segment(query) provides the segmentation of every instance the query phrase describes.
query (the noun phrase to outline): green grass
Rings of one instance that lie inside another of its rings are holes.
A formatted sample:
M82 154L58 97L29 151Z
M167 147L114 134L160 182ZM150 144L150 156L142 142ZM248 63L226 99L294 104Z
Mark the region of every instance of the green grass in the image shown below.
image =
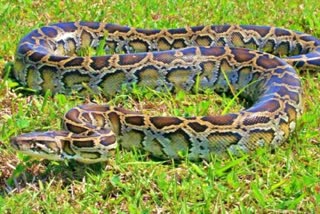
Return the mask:
M283 212L294 213L320 213L320 109L320 75L312 73L301 74L304 88L304 106L305 112L298 122L298 127L287 143L273 153L262 149L253 154L239 158L215 159L210 162L192 163L186 160L179 163L168 161L164 162L153 160L138 151L117 151L115 157L106 163L85 166L77 163L38 161L16 154L9 144L9 138L14 135L35 130L59 129L62 116L69 109L88 100L75 96L58 95L51 97L34 95L25 89L13 90L15 82L6 75L11 71L15 49L20 38L34 28L55 22L80 20L109 22L145 28L170 28L209 24L221 24L225 23L271 25L302 31L320 37L320 6L317 0L257 1L222 1L144 0L93 1L89 3L79 3L82 1L38 1L27 0L23 1L0 1L0 69L1 75L0 86L0 213L65 213L69 212L100 213L108 212L122 213L212 213L216 212L255 213ZM159 94L150 92L134 92L129 95L123 93L108 103L134 109L143 110L147 113L190 115L203 114L223 111L231 101L223 97L213 99L214 95L207 94L190 96L183 93L176 95ZM103 98L98 96L93 98L98 103L108 102ZM158 99L149 101L156 94ZM192 102L198 105L187 104Z

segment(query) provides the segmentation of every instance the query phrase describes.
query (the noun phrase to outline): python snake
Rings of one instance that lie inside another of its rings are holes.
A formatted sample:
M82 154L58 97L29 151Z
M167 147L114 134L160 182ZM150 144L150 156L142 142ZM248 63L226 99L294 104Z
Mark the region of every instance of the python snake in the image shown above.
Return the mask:
M82 105L74 108L67 112L64 119L64 131L33 132L20 135L11 139L12 146L23 153L55 160L74 159L87 164L107 160L118 144L127 149L137 148L145 151L158 158L172 158L177 159L187 156L190 160L209 159L211 155L229 152L239 154L252 151L259 147L276 147L286 140L295 127L297 118L302 112L301 83L293 66L303 70L320 70L320 41L311 35L274 27L262 26L215 25L163 30L150 30L93 22L57 23L34 30L20 41L17 51L14 67L14 75L21 84L40 92L50 91L57 93L85 92L89 90L112 98L124 85L130 89L133 84L158 90L174 92L181 90L194 91L198 82L201 89L209 88L216 92L230 94L231 89L254 104L240 112L214 116L210 115L189 117L161 116L151 116L117 107L93 104ZM101 48L105 53L101 56L78 56L79 50L89 47L96 49Z

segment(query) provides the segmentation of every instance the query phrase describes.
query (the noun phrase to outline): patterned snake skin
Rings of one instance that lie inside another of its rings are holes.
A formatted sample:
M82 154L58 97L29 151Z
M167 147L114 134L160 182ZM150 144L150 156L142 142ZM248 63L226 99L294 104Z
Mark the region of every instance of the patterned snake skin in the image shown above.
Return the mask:
M36 29L21 40L17 52L14 69L14 74L21 84L40 92L50 90L55 93L85 92L89 90L111 98L125 85L130 89L133 84L158 90L168 90L174 93L180 90L194 91L198 81L201 89L209 88L216 92L230 94L231 87L236 93L241 92L241 97L253 103L251 107L236 113L217 116L176 117L172 116L150 116L120 108L103 105L89 104L76 107L70 110L65 116L64 122L65 130L61 131L35 132L20 135L11 139L13 147L26 154L54 160L73 159L87 164L106 160L117 144L126 149L136 148L141 149L156 157L179 159L186 156L191 160L208 159L214 154L222 154L228 151L234 154L246 153L265 146L273 148L284 142L295 128L296 118L302 113L301 98L301 84L294 67L304 70L320 70L320 41L311 35L278 28L261 26L214 25L165 30L147 30L102 23L84 22L75 23L61 23ZM77 56L78 51L87 47L104 50L103 56Z

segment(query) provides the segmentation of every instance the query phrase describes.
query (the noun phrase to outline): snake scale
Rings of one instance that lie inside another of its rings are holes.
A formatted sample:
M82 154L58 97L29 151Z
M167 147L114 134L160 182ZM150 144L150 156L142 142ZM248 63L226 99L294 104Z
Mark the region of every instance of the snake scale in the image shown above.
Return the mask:
M27 133L11 138L11 144L17 150L30 155L55 160L73 159L85 163L92 163L107 160L118 144L127 149L137 148L145 151L153 156L166 159L171 158L177 159L187 156L190 160L209 159L211 155L227 153L240 154L252 151L259 147L268 147L273 148L284 142L295 128L297 118L302 112L302 94L301 83L294 67L303 70L320 70L320 41L311 35L274 27L263 26L225 25L202 26L163 30L141 29L111 24L92 22L70 22L54 24L37 29L25 36L19 43L14 66L14 76L23 85L40 92L50 91L57 93L85 92L88 88L95 93L101 93L107 97L113 97L124 85L129 88L134 84L158 90L176 92L180 90L195 91L196 81L201 89L211 89L216 92L230 94L231 86L236 93L241 92L243 98L252 102L251 106L236 113L215 116L211 115L188 117L162 116L151 116L117 107L93 104L80 105L67 112L64 119L65 130ZM79 56L78 51L85 47L102 48L105 53L101 56Z

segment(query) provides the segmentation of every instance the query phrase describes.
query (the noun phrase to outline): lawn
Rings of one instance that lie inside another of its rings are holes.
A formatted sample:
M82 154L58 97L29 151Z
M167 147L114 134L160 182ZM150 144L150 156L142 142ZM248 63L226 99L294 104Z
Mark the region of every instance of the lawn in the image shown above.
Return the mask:
M296 130L287 142L273 153L263 148L252 154L236 158L215 158L210 162L191 162L184 160L180 162L156 160L139 151L129 151L117 150L115 156L105 163L86 165L73 162L59 162L31 159L15 152L9 145L10 137L26 131L60 129L62 115L74 106L91 101L125 106L127 108L142 110L152 114L159 111L163 114L188 115L197 115L221 112L229 107L230 99L213 94L191 95L180 93L176 95L154 92L134 91L128 95L125 91L111 100L98 96L91 98L58 94L53 96L49 94L38 95L18 85L11 75L15 51L19 40L33 29L51 23L82 20L108 22L144 28L172 28L190 26L217 24L247 24L276 26L308 33L320 38L320 4L317 0L249 1L219 1L147 0L89 1L59 1L55 0L39 1L26 0L9 2L0 0L0 93L0 213L137 213L300 213L320 213L320 74L313 72L301 72L304 94L304 115L299 119ZM236 105L229 111L237 111L241 106Z

